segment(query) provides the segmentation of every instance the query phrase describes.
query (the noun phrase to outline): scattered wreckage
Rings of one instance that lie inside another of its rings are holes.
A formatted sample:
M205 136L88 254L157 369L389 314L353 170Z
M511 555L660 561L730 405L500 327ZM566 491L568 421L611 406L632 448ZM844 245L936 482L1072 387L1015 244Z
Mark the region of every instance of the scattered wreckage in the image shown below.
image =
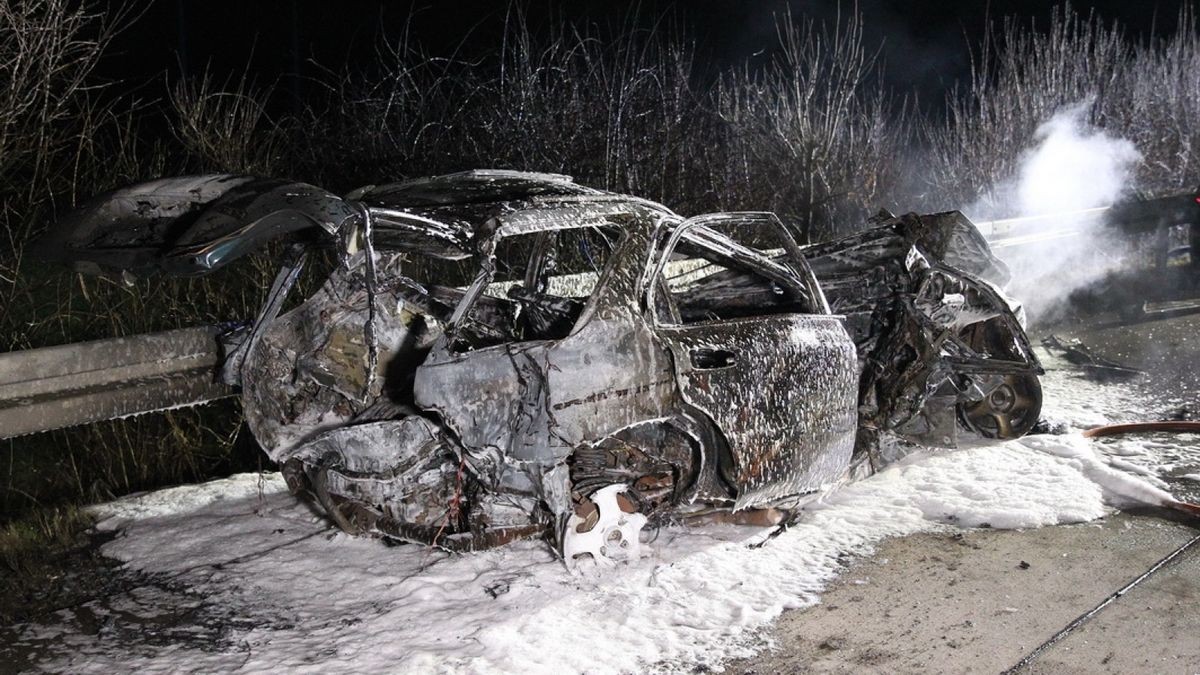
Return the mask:
M1065 340L1054 334L1050 334L1041 340L1042 345L1047 351L1060 353L1065 360L1078 368L1089 377L1102 382L1128 380L1147 375L1146 371L1120 364L1097 353L1088 345L1077 339Z
M292 242L263 309L251 323L223 332L220 377L239 388L250 429L296 493L312 496L341 528L464 551L545 535L568 562L586 554L603 563L636 555L642 526L715 517L766 524L828 487L884 466L905 442L955 443L959 433L1005 440L1028 432L1039 418L1041 368L1020 323L1020 310L998 290L1008 273L962 214L878 216L870 229L843 239L802 247L770 213L716 213L684 219L658 203L580 186L565 176L506 171L475 171L358 189L343 198L302 183L223 175L159 180L104 195L50 231L45 253L84 272L205 274L282 237ZM284 303L311 251L324 246L339 253L334 269L317 292L285 313Z

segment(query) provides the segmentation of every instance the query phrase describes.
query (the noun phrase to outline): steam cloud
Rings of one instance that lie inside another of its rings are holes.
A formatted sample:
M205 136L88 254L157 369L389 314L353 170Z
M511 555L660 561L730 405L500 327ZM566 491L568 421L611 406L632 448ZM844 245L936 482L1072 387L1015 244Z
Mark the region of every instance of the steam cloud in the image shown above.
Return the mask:
M1020 174L1018 193L1021 212L1029 215L1080 210L1110 205L1119 198L1128 182L1133 165L1141 159L1141 155L1130 141L1111 137L1101 131L1088 128L1084 117L1092 102L1086 101L1059 112L1039 127L1034 137L1040 144L1024 158Z
M1087 100L1060 111L1038 128L1033 138L1037 144L1022 156L1018 177L997 189L1000 204L993 203L993 209L980 204L965 210L971 218L996 214L998 205L1011 217L1063 214L1027 224L1021 234L1044 234L1047 240L996 249L997 255L1012 267L1013 277L1007 292L1024 304L1031 319L1048 320L1060 313L1070 293L1097 280L1119 263L1114 254L1121 246L1107 243L1102 229L1103 213L1071 213L1110 205L1120 198L1141 155L1130 141L1113 137L1088 125L1085 118L1092 101ZM1075 234L1054 237L1055 232Z

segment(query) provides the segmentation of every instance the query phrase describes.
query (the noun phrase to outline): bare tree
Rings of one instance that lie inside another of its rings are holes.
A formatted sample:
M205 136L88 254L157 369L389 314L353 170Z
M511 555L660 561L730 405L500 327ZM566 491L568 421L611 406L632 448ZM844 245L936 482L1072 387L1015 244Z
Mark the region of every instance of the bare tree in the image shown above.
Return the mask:
M701 183L695 179L701 163L692 149L712 140L696 137L704 107L692 84L692 49L671 26L654 30L638 29L632 21L613 30L552 19L546 27L534 29L518 5L511 6L501 44L489 57L472 60L460 54L433 58L413 46L407 33L380 47L377 73L334 76L326 88L327 102L307 114L330 141L317 140L304 160L339 183L370 182L481 167L497 167L568 173L591 185L633 192L677 204L692 201Z
M760 74L744 68L724 78L716 93L716 105L725 129L723 202L731 206L776 210L803 240L859 228L866 213L876 208L895 180L895 156L903 145L902 113L876 82L876 58L863 43L861 15L854 14L829 26L787 15L778 20L781 55Z
M73 200L81 177L82 166L74 158L86 144L100 110L94 95L95 83L89 79L100 56L127 14L123 9L109 15L65 0L10 0L0 4L0 227L4 235L4 247L0 252L0 286L5 288L4 299L10 300L24 245L35 225L30 208L65 195Z
M1136 48L1132 57L1121 71L1116 74L1116 86L1121 98L1111 97L1102 113L1105 126L1117 130L1136 145L1144 158L1137 175L1139 188L1151 192L1170 191L1195 187L1200 181L1200 30L1194 12L1186 6L1179 13L1176 33L1171 36Z

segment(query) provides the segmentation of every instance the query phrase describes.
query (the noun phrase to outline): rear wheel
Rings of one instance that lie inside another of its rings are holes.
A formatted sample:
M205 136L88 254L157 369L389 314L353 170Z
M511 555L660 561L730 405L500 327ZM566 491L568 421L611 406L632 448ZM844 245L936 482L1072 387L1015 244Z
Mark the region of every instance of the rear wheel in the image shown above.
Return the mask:
M575 567L576 558L588 553L598 564L607 565L615 561L637 559L640 550L638 534L647 523L659 523L695 482L698 467L697 450L689 438L671 425L659 423L644 423L623 430L594 444L585 444L576 449L570 460L571 490L573 509L563 532L561 547L568 566Z
M591 494L586 500L576 504L575 512L568 518L562 538L562 552L564 560L569 568L575 568L581 557L588 556L599 566L610 566L616 562L635 560L640 556L640 532L647 523L647 518L644 514L636 512L633 503L626 498L627 486L622 484L613 484L604 487Z

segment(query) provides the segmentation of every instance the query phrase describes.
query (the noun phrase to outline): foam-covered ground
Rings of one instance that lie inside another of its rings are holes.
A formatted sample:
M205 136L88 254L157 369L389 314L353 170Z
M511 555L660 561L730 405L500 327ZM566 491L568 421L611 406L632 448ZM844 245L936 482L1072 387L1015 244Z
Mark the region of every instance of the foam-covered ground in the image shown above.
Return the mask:
M1043 353L1043 360L1048 372L1042 380L1045 401L1041 417L1058 430L1073 432L1106 424L1151 421L1165 419L1185 411L1194 414L1200 401L1192 400L1170 388L1163 390L1156 388L1157 377L1146 377L1124 382L1098 383L1060 359ZM1200 502L1200 434L1148 434L1101 438L1092 442L1095 449L1112 466L1140 476L1186 501Z
M142 580L132 589L58 614L50 621L20 627L19 639L44 670L60 672L450 672L595 673L656 670L689 671L761 648L760 631L786 609L812 605L849 556L867 553L884 538L954 527L1029 528L1097 519L1114 507L1161 500L1174 485L1160 475L1199 473L1194 438L1119 440L1101 446L1078 436L1078 429L1136 417L1145 404L1133 388L1088 382L1052 360L1045 381L1045 417L1064 434L1033 436L1000 445L920 452L872 478L843 488L810 506L799 525L755 549L765 531L727 526L661 529L640 561L580 576L570 576L541 543L525 542L481 554L452 556L415 545L398 546L340 535L288 495L278 475L245 475L123 499L97 509L102 528L119 533L104 549Z

